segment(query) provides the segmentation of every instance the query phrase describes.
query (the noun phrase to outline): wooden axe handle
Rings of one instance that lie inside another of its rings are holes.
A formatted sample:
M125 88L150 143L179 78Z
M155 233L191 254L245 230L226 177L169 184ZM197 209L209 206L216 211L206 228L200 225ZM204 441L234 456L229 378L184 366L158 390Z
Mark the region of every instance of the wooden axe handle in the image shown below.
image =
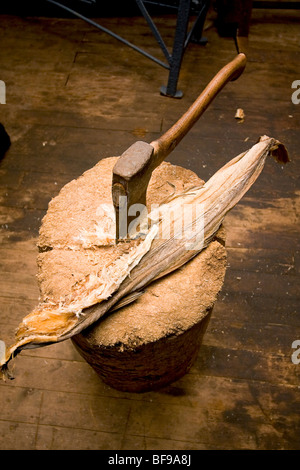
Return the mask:
M199 96L183 116L164 134L157 140L150 143L154 150L152 157L154 161L151 166L157 166L169 155L188 132L204 112L213 100L229 81L237 79L243 71L246 65L246 54L240 53L230 62L221 69L210 82Z
M241 52L229 63L220 70L184 115L163 135L158 140L154 141L150 144L143 142L137 142L121 155L114 167L113 171L112 186L112 197L116 215L116 239L125 238L130 220L127 216L127 209L134 206L135 204L146 205L146 196L147 188L152 172L167 156L177 145L192 127L217 95L229 81L237 79L244 70L246 63L246 56ZM121 200L126 202L126 210L122 206Z

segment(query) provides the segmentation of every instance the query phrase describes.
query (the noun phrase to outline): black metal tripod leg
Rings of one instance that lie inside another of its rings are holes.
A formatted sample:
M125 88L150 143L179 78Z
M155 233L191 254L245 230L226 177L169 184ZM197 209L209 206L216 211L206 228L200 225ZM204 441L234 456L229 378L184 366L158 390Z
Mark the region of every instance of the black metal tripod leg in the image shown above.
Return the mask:
M181 91L177 91L177 84L181 65L184 52L185 41L186 37L189 18L191 0L180 0L177 17L177 21L174 39L172 55L170 63L170 68L168 82L167 86L162 86L160 91L163 95L172 97L176 98L180 98L184 95Z
M202 45L206 45L208 41L207 38L206 38L202 36L204 25L209 7L210 6L210 2L209 0L205 0L198 15L191 33L191 42L196 43Z

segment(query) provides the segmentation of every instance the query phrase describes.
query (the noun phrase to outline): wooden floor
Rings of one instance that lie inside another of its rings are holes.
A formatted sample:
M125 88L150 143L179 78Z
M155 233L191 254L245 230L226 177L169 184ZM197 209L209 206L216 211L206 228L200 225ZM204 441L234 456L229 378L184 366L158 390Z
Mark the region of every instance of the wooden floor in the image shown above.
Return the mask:
M141 394L121 393L105 385L77 353L70 341L34 351L23 352L14 363L15 381L1 383L0 449L164 449L300 449L300 364L292 363L292 343L300 338L299 277L299 232L300 106L292 103L292 82L300 79L300 14L295 11L255 11L252 19L247 70L237 82L230 83L172 155L169 160L193 170L205 180L230 159L256 142L260 135L267 134L280 140L287 146L292 161L285 168L270 159L258 180L236 208L226 217L228 262L226 278L196 363L185 377L158 392ZM0 164L1 217L0 276L0 339L10 344L19 321L39 302L36 278L36 243L39 227L49 201L69 181L91 167L102 158L119 154L138 138L150 142L170 126L192 102L214 74L236 54L233 40L219 37L212 22L205 33L209 40L206 47L190 44L182 65L179 86L185 94L181 101L160 96L158 88L167 81L167 71L80 20L13 16L1 15L0 20L0 79L6 83L6 105L0 105L0 119L11 136L12 146ZM101 23L159 56L159 50L143 18L104 18ZM157 23L168 44L172 43L174 17L157 18ZM242 124L234 120L235 110L243 107L246 117Z

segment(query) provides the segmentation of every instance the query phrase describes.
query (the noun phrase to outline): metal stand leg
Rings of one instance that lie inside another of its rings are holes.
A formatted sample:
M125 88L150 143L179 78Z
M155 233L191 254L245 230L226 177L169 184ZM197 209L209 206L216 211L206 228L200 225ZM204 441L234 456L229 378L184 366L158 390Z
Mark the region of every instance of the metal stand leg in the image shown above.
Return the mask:
M210 2L208 1L204 1L201 9L196 20L191 32L190 36L191 38L191 42L196 43L202 45L206 45L208 41L208 39L207 38L202 36L204 24L210 4Z
M206 44L207 40L201 36L205 19L210 2L209 0L203 0L201 4L202 5L191 31L187 34L189 18L192 7L191 0L178 0L178 8L175 1L176 5L162 5L177 10L177 19L172 54L170 54L157 28L143 3L147 3L160 5L160 2L152 0L135 0L138 6L165 56L166 62L164 62L128 41L124 38L111 31L89 18L61 3L61 0L44 0L59 7L90 24L103 32L108 34L129 47L142 54L159 65L169 70L168 86L162 86L160 90L162 95L177 98L181 98L184 94L177 89L177 85L182 61L184 52L190 40L198 42L200 44ZM80 0L86 3L95 3L97 0Z
M176 28L175 33L172 55L170 61L170 69L168 83L166 87L162 86L160 90L161 94L165 96L170 96L176 98L181 98L184 94L179 90L177 90L177 84L179 76L184 51L188 25L190 9L191 0L180 0L178 11Z

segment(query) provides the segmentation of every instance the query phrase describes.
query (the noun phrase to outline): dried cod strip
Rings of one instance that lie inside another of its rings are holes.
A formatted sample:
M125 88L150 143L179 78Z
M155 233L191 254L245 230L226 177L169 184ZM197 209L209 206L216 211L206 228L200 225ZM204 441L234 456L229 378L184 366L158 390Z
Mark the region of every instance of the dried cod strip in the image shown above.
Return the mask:
M22 350L44 346L70 338L94 323L125 297L134 299L137 292L153 281L180 267L196 255L208 245L218 230L227 212L235 206L256 180L263 168L268 155L274 156L279 162L284 163L289 161L285 147L275 139L264 136L252 148L231 160L211 177L209 181L203 185L176 196L149 214L148 219L149 226L143 239L127 253L123 254L108 266L104 266L101 272L88 276L77 283L76 288L61 302L46 301L37 306L31 313L24 318L16 333L16 342L5 351L1 341L0 370L1 375L11 378L7 366L8 362ZM183 227L184 207L201 208L190 220L181 236L177 236L176 227ZM164 222L171 212L173 216L172 221Z

